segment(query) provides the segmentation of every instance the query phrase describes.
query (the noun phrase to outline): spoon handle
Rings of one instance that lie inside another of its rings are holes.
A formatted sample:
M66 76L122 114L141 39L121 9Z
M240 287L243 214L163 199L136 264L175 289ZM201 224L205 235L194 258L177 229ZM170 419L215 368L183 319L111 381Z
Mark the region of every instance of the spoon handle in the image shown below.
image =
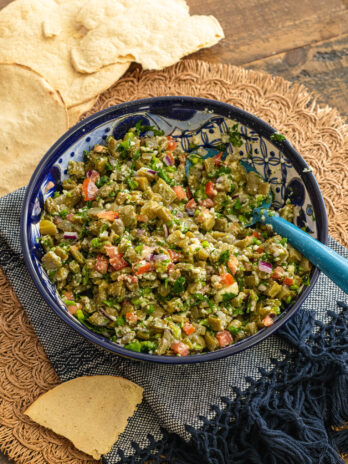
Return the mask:
M270 216L266 213L262 219L262 223L271 224L275 232L288 239L289 243L295 247L299 251L333 281L337 285L345 292L348 293L348 260L344 258L325 245L313 238L308 234L289 222L277 215Z

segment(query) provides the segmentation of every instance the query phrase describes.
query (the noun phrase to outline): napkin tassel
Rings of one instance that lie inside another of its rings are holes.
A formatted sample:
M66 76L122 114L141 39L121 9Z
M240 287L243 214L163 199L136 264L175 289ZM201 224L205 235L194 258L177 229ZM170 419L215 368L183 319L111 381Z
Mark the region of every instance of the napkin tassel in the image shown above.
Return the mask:
M216 416L212 419L200 417L203 423L201 428L186 427L191 435L190 441L186 442L176 435L163 431L164 437L159 442L150 437L150 446L143 450L137 446L134 456L126 457L120 452L123 464L144 463L150 459L154 463L193 464L345 464L339 454L348 453L348 431L339 428L348 422L348 307L346 303L338 302L341 309L339 313L327 312L331 320L326 324L314 320L313 314L307 310L298 311L288 323L279 330L278 334L292 345L292 351L283 350L284 360L271 359L274 366L269 372L260 368L261 377L257 380L248 377L249 387L244 391L234 387L231 398L221 397L223 406L211 406Z

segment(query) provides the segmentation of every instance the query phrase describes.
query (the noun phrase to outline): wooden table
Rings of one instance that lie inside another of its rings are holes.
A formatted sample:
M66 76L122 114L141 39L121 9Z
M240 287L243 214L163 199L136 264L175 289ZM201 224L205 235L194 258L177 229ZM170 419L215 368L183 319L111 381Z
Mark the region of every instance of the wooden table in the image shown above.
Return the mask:
M256 70L263 70L283 77L291 81L302 83L317 95L320 102L335 107L347 118L348 114L348 0L293 0L286 2L275 0L224 0L187 0L193 14L214 14L221 23L227 37L215 47L197 52L191 57L217 63L228 63ZM0 464L10 463L0 452ZM10 2L10 0L0 0L0 9Z

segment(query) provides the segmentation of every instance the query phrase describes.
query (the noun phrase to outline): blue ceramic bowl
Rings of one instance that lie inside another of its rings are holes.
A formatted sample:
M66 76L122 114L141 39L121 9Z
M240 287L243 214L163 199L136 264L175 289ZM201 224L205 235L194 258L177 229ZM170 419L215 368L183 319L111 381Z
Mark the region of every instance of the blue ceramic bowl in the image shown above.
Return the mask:
M61 319L87 339L119 355L135 359L171 364L200 362L214 360L237 353L254 345L272 334L294 314L309 294L319 275L319 269L312 270L310 284L298 297L277 319L273 325L231 346L212 352L184 357L171 357L132 352L89 330L68 313L53 284L51 284L40 262L43 252L39 240L39 223L45 199L53 195L54 191L60 188L62 180L67 177L67 165L70 160L81 160L83 152L113 133L118 140L139 120L148 125L153 125L164 130L165 134L174 136L185 151L189 150L190 141L195 137L195 144L207 147L215 145L221 141L221 136L231 124L237 122L243 138L243 145L239 148L241 158L250 163L269 182L274 193L276 206L281 206L288 197L295 206L295 223L322 242L327 244L328 224L323 198L317 183L307 164L287 141L276 142L270 138L276 130L256 117L238 108L213 100L188 97L160 97L140 100L115 106L99 112L87 118L73 127L50 148L39 164L30 181L23 204L21 223L21 239L24 258L33 280L45 300ZM251 141L253 149L251 154Z

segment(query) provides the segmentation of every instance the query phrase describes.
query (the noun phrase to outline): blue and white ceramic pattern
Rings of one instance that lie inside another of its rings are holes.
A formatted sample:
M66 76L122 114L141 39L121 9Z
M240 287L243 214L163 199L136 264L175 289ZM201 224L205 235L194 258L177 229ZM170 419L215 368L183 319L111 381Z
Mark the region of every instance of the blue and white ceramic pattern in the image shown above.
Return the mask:
M39 222L45 200L60 188L62 182L67 176L67 167L70 160L82 160L84 150L88 150L111 134L116 138L122 138L130 127L133 127L140 119L144 125L151 125L163 130L166 135L172 135L181 145L184 151L190 151L191 143L202 150L213 147L224 141L224 133L236 123L243 139L243 144L239 149L240 159L252 166L270 183L274 196L274 207L281 207L288 198L295 206L295 223L323 243L327 242L327 217L322 196L311 170L300 156L287 141L271 141L271 135L276 131L265 123L249 113L229 105L211 100L188 97L158 97L119 105L96 113L75 126L56 142L41 161L29 184L24 202L21 227L23 252L27 265L35 283L46 300L59 315L79 332L91 340L117 353L131 357L161 362L195 362L219 358L242 350L256 343L272 333L293 314L308 294L312 286L301 294L293 305L284 312L274 325L230 347L210 353L182 358L174 358L131 352L88 330L69 314L39 262L43 253L39 240ZM311 280L312 285L317 278L319 271L314 269ZM228 144L227 151L237 150Z

